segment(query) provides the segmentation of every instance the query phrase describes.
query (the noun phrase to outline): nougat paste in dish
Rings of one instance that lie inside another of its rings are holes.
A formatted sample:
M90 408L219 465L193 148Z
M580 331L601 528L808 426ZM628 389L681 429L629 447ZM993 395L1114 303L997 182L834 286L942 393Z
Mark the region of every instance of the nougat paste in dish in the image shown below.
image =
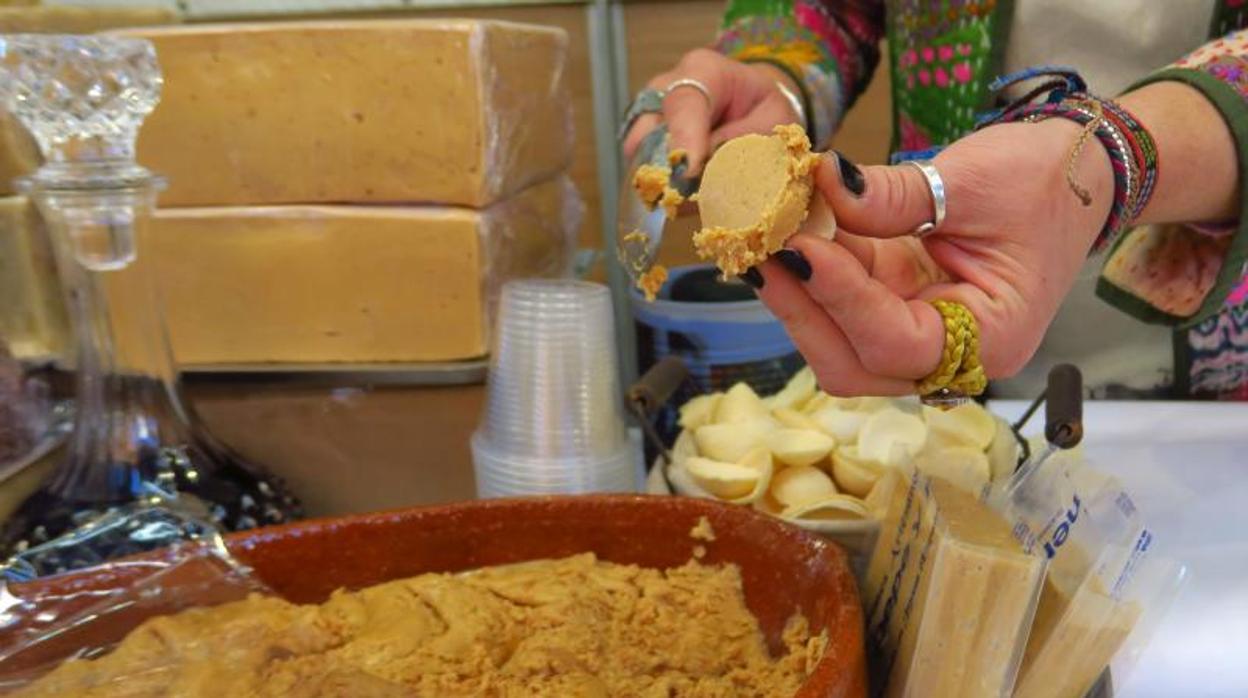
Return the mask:
M822 653L826 635L812 636L800 616L788 624L783 655L770 657L758 623L745 606L739 570L733 566L709 566L694 562L665 571L608 563L587 554L567 558L495 567L459 575L429 574L354 591L339 591L321 605L295 605L277 598L256 596L241 601L149 620L129 634L112 653L95 660L71 660L15 696L148 697L250 696L386 698L403 696L700 697L793 696Z
M834 234L835 226L820 196L813 197L813 174L818 160L803 129L796 125L776 126L773 135L749 134L732 139L718 148L705 167L697 197L702 227L693 237L694 249L701 258L714 261L726 276L735 276L760 263L783 246L784 242L798 231L815 211L812 204L819 203L820 224L826 234Z

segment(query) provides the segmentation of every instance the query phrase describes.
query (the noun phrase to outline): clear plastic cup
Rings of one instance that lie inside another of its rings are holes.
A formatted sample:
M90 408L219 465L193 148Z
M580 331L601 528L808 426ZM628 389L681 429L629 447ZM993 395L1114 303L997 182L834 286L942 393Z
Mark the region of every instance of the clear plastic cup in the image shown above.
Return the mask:
M494 351L491 358L487 404L482 429L490 446L496 451L514 456L569 457L602 457L618 452L626 441L610 293L605 286L576 280L543 279L514 281L503 286Z
M561 278L511 281L502 288L483 421L472 442L480 495L548 493L635 490L635 450L626 432L610 294L606 286Z
M595 492L629 492L637 490L636 445L631 443L616 456L598 460L580 459L562 459L558 460L508 457L492 451L482 440L482 436L479 432L472 440L472 446L478 495L484 497L553 494L571 494Z

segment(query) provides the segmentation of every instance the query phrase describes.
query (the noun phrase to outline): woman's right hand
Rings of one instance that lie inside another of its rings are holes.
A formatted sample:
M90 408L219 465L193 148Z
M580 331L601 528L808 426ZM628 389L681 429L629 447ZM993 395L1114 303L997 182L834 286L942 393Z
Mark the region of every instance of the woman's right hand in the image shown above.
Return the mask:
M797 122L801 118L776 83L783 83L797 94L797 87L785 72L770 64L760 63L747 64L725 56L711 49L703 48L688 52L672 70L655 76L647 85L661 91L681 79L695 79L708 89L709 99L692 86L679 87L668 93L663 102L663 115L648 114L638 119L626 136L623 146L625 158L630 160L643 139L662 121L666 121L671 137L671 148L686 150L689 175L697 175L716 146L734 137L748 133L769 133L777 125Z

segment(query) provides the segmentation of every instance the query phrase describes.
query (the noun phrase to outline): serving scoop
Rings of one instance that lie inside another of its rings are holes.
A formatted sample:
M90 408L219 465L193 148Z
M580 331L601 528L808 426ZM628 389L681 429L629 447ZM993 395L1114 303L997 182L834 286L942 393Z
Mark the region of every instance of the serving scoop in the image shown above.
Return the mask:
M620 185L617 246L617 257L635 283L654 266L668 218L666 209L658 204L651 210L636 190L634 179L639 169L646 164L670 169L668 185L686 199L697 191L700 178L686 178L688 164L683 158L671 165L670 135L665 124L661 124L644 138L626 169Z

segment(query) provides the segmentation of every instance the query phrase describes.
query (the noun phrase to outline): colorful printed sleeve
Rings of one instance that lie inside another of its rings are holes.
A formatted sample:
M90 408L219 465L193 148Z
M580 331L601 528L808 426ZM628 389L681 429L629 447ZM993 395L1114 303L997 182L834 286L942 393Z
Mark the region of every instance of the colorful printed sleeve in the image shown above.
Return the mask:
M1227 304L1243 306L1248 299L1244 273L1248 252L1248 217L1219 226L1144 226L1123 234L1107 258L1099 290L1103 298L1143 320L1153 323L1192 326L1220 312ZM1241 171L1248 162L1248 31L1239 31L1204 46L1169 67L1136 84L1134 88L1164 80L1180 81L1201 91L1220 111L1236 142ZM1241 176L1241 201L1248 202L1248 176Z
M802 98L811 122L811 136L817 150L827 146L843 115L868 83L879 61L879 46L884 30L884 0L731 0L716 45L722 53L746 62L768 62L787 72L802 88Z
M1241 214L1239 220L1211 226L1188 225L1144 226L1124 233L1109 254L1096 292L1105 300L1143 321L1176 326L1176 389L1179 394L1220 399L1248 400L1248 214L1248 102L1248 31L1239 31L1204 46L1168 68L1141 81L1136 87L1164 80L1180 81L1201 91L1220 112L1234 137L1239 161Z

